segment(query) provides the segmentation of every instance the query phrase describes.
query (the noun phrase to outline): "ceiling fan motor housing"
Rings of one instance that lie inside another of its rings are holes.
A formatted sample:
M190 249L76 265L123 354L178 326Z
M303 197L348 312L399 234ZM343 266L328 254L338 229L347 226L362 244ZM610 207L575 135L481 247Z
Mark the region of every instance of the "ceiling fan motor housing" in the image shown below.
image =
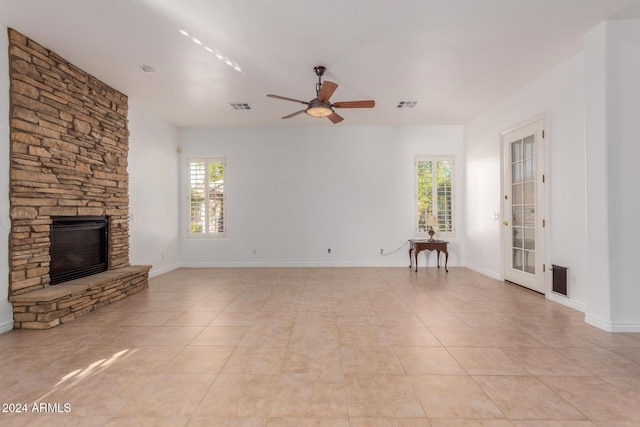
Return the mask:
M329 102L323 102L318 99L319 98L315 98L310 101L306 110L307 114L314 117L326 117L332 114L333 110Z

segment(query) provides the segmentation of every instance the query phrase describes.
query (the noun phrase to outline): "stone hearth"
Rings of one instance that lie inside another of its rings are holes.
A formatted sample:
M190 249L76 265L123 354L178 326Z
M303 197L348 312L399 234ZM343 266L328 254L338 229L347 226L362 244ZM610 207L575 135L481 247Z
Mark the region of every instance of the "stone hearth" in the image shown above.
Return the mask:
M47 329L69 321L105 305L118 301L142 290L147 287L147 279L150 266L131 266L112 270L73 280L54 286L50 286L34 291L9 297L14 307L14 327L26 329Z

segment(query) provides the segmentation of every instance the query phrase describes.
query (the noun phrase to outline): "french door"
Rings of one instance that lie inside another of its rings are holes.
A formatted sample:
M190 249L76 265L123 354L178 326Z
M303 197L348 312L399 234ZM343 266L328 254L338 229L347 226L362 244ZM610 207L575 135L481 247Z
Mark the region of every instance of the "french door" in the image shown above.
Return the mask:
M544 216L544 120L539 120L503 134L503 238L504 276L505 280L524 286L538 292L545 293L544 236L545 221Z

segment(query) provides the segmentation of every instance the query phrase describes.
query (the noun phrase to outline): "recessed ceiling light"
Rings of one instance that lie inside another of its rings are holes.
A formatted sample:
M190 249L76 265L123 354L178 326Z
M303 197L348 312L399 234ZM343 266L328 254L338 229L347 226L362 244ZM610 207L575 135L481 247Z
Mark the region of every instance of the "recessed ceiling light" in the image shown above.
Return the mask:
M155 73L156 71L156 70L153 66L147 65L142 65L141 64L140 69L146 73Z

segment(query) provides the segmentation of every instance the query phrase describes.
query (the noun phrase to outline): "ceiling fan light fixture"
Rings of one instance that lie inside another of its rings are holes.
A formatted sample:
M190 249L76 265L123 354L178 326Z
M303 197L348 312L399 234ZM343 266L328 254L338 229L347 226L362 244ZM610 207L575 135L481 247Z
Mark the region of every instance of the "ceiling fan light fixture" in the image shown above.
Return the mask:
M306 113L311 116L316 117L326 117L334 113L330 104L327 102L321 102L316 98L310 102L308 108L306 109Z
M338 84L328 81L322 82L321 77L327 69L322 66L318 66L313 69L318 77L318 82L316 85L316 97L308 102L297 99L271 94L267 94L267 97L303 104L306 108L285 116L281 119L289 119L304 113L310 116L319 118L326 117L334 124L339 123L345 119L334 111L334 108L338 109L345 108L372 108L376 105L374 100L353 101L330 103L329 99L338 87Z

